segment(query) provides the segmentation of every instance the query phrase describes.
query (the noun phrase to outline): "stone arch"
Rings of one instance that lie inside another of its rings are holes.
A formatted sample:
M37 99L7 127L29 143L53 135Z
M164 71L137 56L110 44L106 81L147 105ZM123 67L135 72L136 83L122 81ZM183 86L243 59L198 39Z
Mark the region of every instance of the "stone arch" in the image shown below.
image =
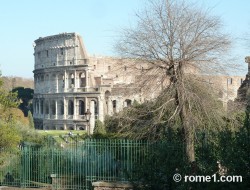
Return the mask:
M49 82L49 74L45 74L45 76L44 80L48 82Z
M126 99L124 102L124 107L128 107L132 105L132 100L130 99Z
M111 96L111 92L107 90L106 92L105 90L105 99L109 98Z
M80 78L79 83L80 83L79 86L81 87L85 87L86 85L86 72L83 72L79 74L79 80Z
M54 124L49 128L52 130L56 130L56 126Z
M36 113L37 113L41 114L39 112L40 109L39 98L36 102L36 110L37 108Z
M47 99L45 102L45 114L49 114L49 101Z
M55 100L52 100L51 103L51 113L52 115L56 115L56 104Z
M75 86L75 76L72 72L69 76L70 76L69 79L69 88L74 88Z
M74 104L73 100L69 100L68 103L68 115L74 115Z
M44 112L44 100L40 100L41 108L41 114L45 113Z
M86 128L86 126L84 125L79 125L78 128L78 130L85 130Z
M58 104L58 114L60 115L64 115L64 101L62 100L60 100Z
M35 74L34 78L34 82L36 85L39 81L39 75L37 74Z
M44 90L48 92L50 88L49 84L50 80L50 78L49 74L45 74L44 83Z
M57 87L57 78L56 74L52 74L51 76L51 80L50 85L52 91L56 91Z
M113 113L116 113L117 111L117 100L114 100L112 101Z
M81 126L80 128L79 126L79 130L85 130L85 127Z
M39 76L41 77L40 78L41 82L44 82L45 78L43 74Z
M79 115L84 115L85 113L85 102L83 100L79 100Z
M63 74L59 74L58 77L58 88L59 92L62 91L63 91L64 86L65 88L65 84L64 75Z
M38 107L38 100L36 99L34 99L34 113L38 113L39 108Z
M110 91L106 90L108 91L105 91L104 97L105 95L105 106L104 107L105 113L109 114L111 110L110 100L111 102L110 98L111 94Z
M64 130L64 127L63 126L59 126L58 130L59 129L60 130Z
M69 130L74 130L74 126L70 125L66 128Z

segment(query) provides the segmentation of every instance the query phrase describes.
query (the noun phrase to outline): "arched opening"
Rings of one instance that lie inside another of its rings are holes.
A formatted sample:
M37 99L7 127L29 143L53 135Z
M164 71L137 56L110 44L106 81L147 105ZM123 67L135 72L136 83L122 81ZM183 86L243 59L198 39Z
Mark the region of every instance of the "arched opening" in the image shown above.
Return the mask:
M85 111L85 105L84 101L80 100L79 101L79 115L84 115Z
M219 90L218 95L219 98L223 98L223 91L221 90Z
M71 74L70 76L70 80L69 85L70 83L70 88L74 88L75 84L75 79L74 74Z
M49 83L49 75L47 74L45 75L45 79L47 83L48 85Z
M132 101L130 99L126 99L124 103L124 107L128 107L132 105Z
M111 94L110 91L107 90L105 93L105 103L104 107L105 113L109 114L107 113L109 113L109 109L112 109L110 108L109 108L109 104L110 98L109 98Z
M64 103L61 99L59 102L59 106L58 104L59 108L58 111L59 109L59 115L64 115Z
M57 83L56 79L57 81L57 77L54 73L51 77L51 79L50 86L52 91L56 91L57 87Z
M69 126L68 129L69 130L74 130L74 127L73 126Z
M86 85L86 78L85 73L81 73L79 74L80 82L80 87L85 87Z
M85 130L85 126L79 126L79 128L77 129L81 130Z
M44 106L44 102L45 101L41 100L41 113L42 115L44 111L43 110Z
M68 115L74 115L74 102L71 100L69 100L68 103Z
M117 101L115 100L112 101L113 113L116 113L117 111Z
M109 109L112 109L110 108L109 107L109 103L111 94L110 91L106 91L105 94L105 107L104 105L105 109L104 107L106 113L109 113Z
M54 99L51 103L51 109L52 113L50 114L55 115L56 115L56 104Z
M56 130L56 126L54 125L53 125L49 128L52 130Z
M39 112L39 107L38 100L35 100L34 106L35 104L35 111L34 109L35 113L37 113Z
M42 78L40 78L41 82L44 82L44 75L39 76Z
M45 114L49 114L49 104L47 100L45 103Z
M98 108L97 101L96 100L92 100L94 103L94 111L95 115L98 115Z
M57 129L61 130L64 130L64 127L62 126Z
M63 73L62 75L61 73L58 77L58 87L59 91L65 87L65 82Z

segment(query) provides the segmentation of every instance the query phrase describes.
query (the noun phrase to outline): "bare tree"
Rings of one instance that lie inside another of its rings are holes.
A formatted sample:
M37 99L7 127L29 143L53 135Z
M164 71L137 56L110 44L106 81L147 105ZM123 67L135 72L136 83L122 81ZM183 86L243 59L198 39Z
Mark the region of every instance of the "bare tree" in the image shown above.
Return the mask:
M220 62L223 55L230 46L230 40L221 30L222 25L219 18L209 15L209 12L184 2L186 1L166 0L156 0L150 1L146 9L140 12L136 15L138 19L136 25L123 30L121 37L115 47L121 55L132 60L131 67L140 68L141 63L146 64L143 69L143 77L137 84L148 93L148 89L158 88L163 92L164 102L158 105L159 116L170 106L173 111L169 115L168 122L172 121L179 118L183 131L186 148L187 159L191 162L195 161L194 140L194 132L195 126L202 124L204 117L210 115L208 108L209 102L204 103L203 99L207 95L203 88L209 83L199 76L209 73L217 73L225 70L224 65ZM161 85L156 82L161 80Z

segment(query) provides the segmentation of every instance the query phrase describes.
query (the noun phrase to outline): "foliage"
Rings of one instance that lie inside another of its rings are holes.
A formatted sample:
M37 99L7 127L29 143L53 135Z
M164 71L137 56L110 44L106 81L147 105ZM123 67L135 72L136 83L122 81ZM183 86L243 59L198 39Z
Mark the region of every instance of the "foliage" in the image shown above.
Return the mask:
M18 130L17 128L19 134L21 137L21 141L23 142L27 142L39 144L43 144L44 142L44 136L39 133L34 129L30 129L29 127L26 127L21 124L19 125L17 125Z
M0 101L1 109L6 110L8 108L17 107L19 103L17 100L17 98L16 93L6 92L2 89L0 89Z
M2 82L1 77L0 79L0 133L0 148L3 149L13 148L13 147L17 148L21 141L42 142L41 137L42 136L38 134L34 131L34 127L33 129L28 128L29 122L22 114L21 115L19 109L17 109L18 104L19 106L19 101L17 95L17 91L7 92L2 88L3 83ZM32 116L30 112L30 123L32 126L32 120L31 122ZM22 94L22 96L26 96L28 94ZM26 98L31 98L31 95ZM20 89L22 89L21 86Z
M13 148L17 148L20 142L21 138L21 137L18 133L17 129L6 124L2 123L0 123L0 149L6 149Z
M95 122L95 125L93 135L105 135L106 134L106 130L104 125L101 121L97 119Z
M16 108L19 104L16 93L8 92L7 92L3 89L2 88L2 84L4 83L0 82L0 121L5 122L7 124L12 122L13 120L13 114L11 113L11 109L14 108ZM0 81L1 81L1 77L0 76Z
M175 119L171 119L176 111L176 106L174 101L168 102L169 98L171 95L169 91L165 90L154 100L148 101L142 104L138 104L134 106L131 106L124 110L110 117L107 116L105 119L105 124L108 132L114 132L119 133L127 137L139 139L158 140L162 140L166 138L166 131L170 128L173 130L182 130L181 124L181 120L176 114ZM226 121L223 119L226 117L226 113L223 109L222 103L218 101L211 88L206 88L194 80L189 78L185 79L189 82L188 88L196 88L196 97L191 93L186 95L190 97L188 99L187 104L192 112L189 114L191 123L190 122L190 127L195 127L194 133L203 130L209 130L213 131L222 130L226 125ZM197 98L203 94L203 98ZM183 132L181 135L183 136Z
M250 152L249 137L243 127L241 130L236 132L229 130L211 133L202 131L202 133L197 134L196 145L196 162L189 165L186 159L184 143L182 144L179 132L170 130L171 136L166 135L166 139L170 140L165 142L165 146L159 146L162 142L155 143L154 150L145 161L143 164L137 167L140 175L137 176L132 180L136 188L135 189L151 190L166 189L178 189L182 190L187 189L204 189L208 190L213 189L248 189L250 186ZM235 182L231 183L225 182L213 182L207 183L203 182L199 183L191 183L182 181L177 183L173 181L173 175L177 173L182 175L182 177L186 175L201 176L211 176L216 174L218 180L220 176L219 173L218 161L222 162L222 166L227 168L226 176L243 176L242 182Z
M28 112L29 125L30 129L35 129L34 124L32 113L29 111Z
M12 90L13 93L17 93L17 98L21 100L21 102L19 106L19 107L23 112L26 117L28 116L28 112L31 111L32 111L32 102L31 102L33 98L34 90L30 88L18 87L17 87Z

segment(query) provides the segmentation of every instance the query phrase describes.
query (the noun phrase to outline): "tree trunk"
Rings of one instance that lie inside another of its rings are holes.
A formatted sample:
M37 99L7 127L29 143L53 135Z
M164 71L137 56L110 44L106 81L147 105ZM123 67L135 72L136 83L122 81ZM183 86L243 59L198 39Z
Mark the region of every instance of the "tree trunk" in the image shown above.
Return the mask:
M180 105L180 110L179 114L181 121L183 133L183 140L185 144L185 151L188 161L191 163L195 161L195 157L194 140L194 133L192 124L191 120L193 119L189 116L188 112L189 112L187 105L187 103L185 97L185 91L183 85L184 83L182 75L181 76L178 72L177 75L179 74L178 81L178 83L176 80L176 86L177 84L176 91L176 101L178 105L179 107ZM180 70L178 71L182 72L183 67L180 66Z
M185 146L185 151L188 161L191 163L195 161L195 157L194 140L194 135L193 128L190 122L191 117L190 119L188 116L185 103L184 103L180 111L180 117L182 125L183 133L184 137L183 135Z

